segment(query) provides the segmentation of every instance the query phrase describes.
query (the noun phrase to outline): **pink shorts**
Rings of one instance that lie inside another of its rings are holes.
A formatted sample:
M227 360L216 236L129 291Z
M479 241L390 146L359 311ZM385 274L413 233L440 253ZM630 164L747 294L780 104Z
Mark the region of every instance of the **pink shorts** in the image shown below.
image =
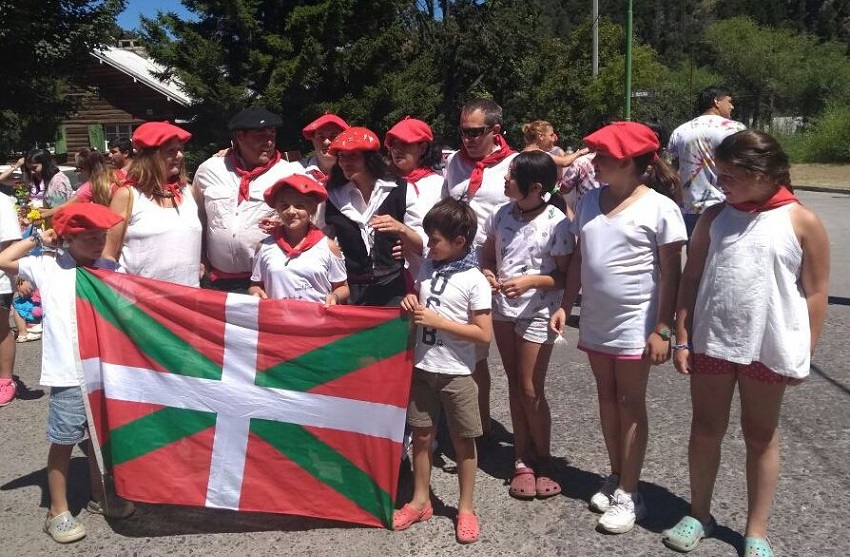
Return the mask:
M787 382L788 378L773 371L760 362L754 361L748 365L738 364L698 353L697 352L694 356L694 368L693 373L698 374L712 375L731 374L736 373L740 376L744 376L764 383L775 384Z

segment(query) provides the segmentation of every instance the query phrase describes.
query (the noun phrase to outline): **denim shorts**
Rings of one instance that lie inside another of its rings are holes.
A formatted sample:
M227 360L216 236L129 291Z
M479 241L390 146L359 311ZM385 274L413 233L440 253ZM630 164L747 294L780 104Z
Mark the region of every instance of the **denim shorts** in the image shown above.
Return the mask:
M50 443L62 445L74 445L84 440L87 436L87 420L82 392L79 386L72 387L52 387L50 394L47 433L47 438Z
M514 333L519 337L528 342L547 345L554 343L558 335L549 328L549 319L540 317L530 318L514 318L505 316L498 313L494 312L493 317L493 321L499 321L512 322L514 325Z

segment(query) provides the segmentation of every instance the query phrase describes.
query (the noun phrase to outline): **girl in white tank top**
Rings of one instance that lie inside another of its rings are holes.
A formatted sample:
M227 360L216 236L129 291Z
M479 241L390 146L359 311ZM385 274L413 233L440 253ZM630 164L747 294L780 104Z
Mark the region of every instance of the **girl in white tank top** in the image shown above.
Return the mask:
M827 235L819 219L793 196L789 188L789 160L771 135L747 129L727 137L715 151L720 186L727 202L709 208L698 221L690 245L678 297L674 362L677 372L690 375L693 414L689 454L692 504L690 514L664 533L664 543L680 551L690 551L715 525L709 509L735 385L740 390L742 430L747 450L746 470L749 502L744 554L748 555L773 556L767 537L767 524L778 479L779 451L777 428L780 406L786 385L798 383L809 374L810 355L824 323L827 297L829 249Z

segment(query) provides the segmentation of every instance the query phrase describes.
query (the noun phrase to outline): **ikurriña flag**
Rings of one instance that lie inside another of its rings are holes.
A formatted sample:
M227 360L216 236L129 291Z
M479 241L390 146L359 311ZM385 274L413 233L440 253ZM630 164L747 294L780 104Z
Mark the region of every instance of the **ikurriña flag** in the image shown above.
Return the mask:
M270 300L198 289L101 270L79 269L77 273L76 325L80 370L86 390L93 439L101 449L102 464L113 473L118 494L133 501L199 506L303 515L391 528L412 365L408 324L397 309L323 305L298 301Z

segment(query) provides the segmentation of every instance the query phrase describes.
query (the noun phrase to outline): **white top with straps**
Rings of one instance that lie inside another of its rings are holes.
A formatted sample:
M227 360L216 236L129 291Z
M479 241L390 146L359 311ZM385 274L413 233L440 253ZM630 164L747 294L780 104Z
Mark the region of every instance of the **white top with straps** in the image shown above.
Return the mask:
M810 363L810 332L807 302L800 285L802 250L791 221L790 214L794 203L767 211L749 214L727 206L713 220L710 231L710 246L698 292L693 317L693 343L695 352L744 365L757 361L781 375L800 379L808 375Z

